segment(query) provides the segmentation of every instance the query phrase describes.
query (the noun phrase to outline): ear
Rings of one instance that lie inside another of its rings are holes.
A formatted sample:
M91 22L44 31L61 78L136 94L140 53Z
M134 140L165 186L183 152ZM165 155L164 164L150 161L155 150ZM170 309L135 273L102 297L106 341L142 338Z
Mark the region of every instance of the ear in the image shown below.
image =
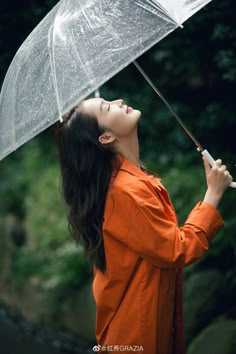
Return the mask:
M104 132L103 134L99 136L98 140L101 144L106 145L104 144L109 144L115 141L115 136L110 132Z

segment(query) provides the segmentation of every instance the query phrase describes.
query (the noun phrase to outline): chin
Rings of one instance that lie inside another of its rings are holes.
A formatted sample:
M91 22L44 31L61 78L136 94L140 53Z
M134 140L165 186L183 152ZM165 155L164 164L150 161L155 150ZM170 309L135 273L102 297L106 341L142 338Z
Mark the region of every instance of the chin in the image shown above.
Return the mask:
M138 117L138 120L140 118L142 114L141 111L137 110L135 110L135 112Z

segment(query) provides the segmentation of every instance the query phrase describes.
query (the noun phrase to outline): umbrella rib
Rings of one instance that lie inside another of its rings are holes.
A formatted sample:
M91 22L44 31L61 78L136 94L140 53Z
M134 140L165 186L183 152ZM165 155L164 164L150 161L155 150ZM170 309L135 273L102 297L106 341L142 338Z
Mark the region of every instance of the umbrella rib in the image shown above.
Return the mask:
M171 106L165 98L156 87L148 76L137 62L138 61L134 61L133 63L149 84L158 96L159 96L170 112L174 117L179 124L196 145L199 151L203 151L204 150L200 143L197 140L193 135L187 128L180 117L177 115Z
M177 23L177 25L181 27L181 25L179 25L170 15L165 8L164 8L160 5L154 4L149 1L147 1L147 5L140 4L139 2L135 2L137 5L147 11L148 11L153 14L155 13L155 15L170 23L175 24ZM153 12L152 9L149 8L152 6L157 10L159 11L159 13Z
M63 122L62 117L60 105L60 101L58 87L56 75L55 55L54 48L54 38L55 34L54 32L55 28L55 24L56 16L53 25L49 28L48 43L49 55L52 73L52 78L54 86L56 99L57 104L58 108L59 118L60 122ZM51 47L51 51L50 53L50 49Z
M151 13L156 15L168 22L172 23L176 25L176 23L178 27L183 28L183 26L180 22L180 21L175 18L174 15L175 14L172 14L163 6L159 3L153 2L153 0L146 0L146 5L141 4L140 2L136 0L135 3L139 6L146 10L146 11L150 11ZM152 8L153 6L153 9L158 10L158 13L153 11Z

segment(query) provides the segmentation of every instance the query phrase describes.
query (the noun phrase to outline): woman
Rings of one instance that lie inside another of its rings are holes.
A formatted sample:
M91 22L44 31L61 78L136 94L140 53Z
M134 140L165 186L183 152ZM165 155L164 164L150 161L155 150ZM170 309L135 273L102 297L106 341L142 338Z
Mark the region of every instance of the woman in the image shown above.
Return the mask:
M110 102L100 98L84 100L64 116L64 122L59 131L59 147L64 197L69 209L69 222L73 236L77 241L81 240L90 261L94 266L94 277L93 290L97 308L96 337L101 351L114 351L118 352L133 351L149 354L184 354L182 302L182 268L203 256L212 240L223 225L223 220L216 209L224 192L233 179L219 159L212 168L204 161L207 183L207 189L203 202L199 202L192 211L183 227L179 228L175 212L166 190L159 179L146 171L140 163L137 126L142 112L127 106L122 99Z

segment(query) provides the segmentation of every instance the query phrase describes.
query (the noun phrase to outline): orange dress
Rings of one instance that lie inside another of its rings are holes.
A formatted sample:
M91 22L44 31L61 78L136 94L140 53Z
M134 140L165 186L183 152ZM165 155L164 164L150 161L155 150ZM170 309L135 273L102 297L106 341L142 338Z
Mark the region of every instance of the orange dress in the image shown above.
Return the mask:
M96 337L101 351L122 353L127 352L133 352L149 354L185 354L184 341L182 298L182 268L199 259L209 249L209 242L216 234L223 225L223 221L217 210L207 203L199 202L191 212L183 227L179 228L175 212L166 190L161 183L160 179L148 175L124 158L120 169L107 195L105 208L103 228L103 235L107 269L104 274L95 268L93 290L97 309L96 326Z

